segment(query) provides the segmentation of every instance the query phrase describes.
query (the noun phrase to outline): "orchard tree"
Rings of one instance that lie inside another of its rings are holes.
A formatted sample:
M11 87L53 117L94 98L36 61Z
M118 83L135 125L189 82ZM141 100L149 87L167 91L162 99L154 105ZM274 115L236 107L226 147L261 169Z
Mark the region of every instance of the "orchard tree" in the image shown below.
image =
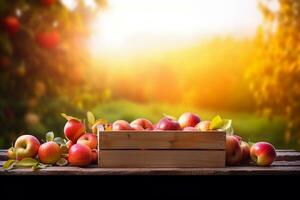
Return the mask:
M25 131L34 134L41 134L45 131L53 129L58 131L61 126L58 121L53 118L59 118L59 112L67 112L71 110L75 114L80 112L80 108L93 101L97 101L97 93L91 91L91 87L89 87L91 77L88 68L89 65L88 52L83 46L90 33L89 28L89 23L99 9L105 8L105 1L96 0L93 7L87 5L84 0L74 1L78 5L72 7L61 0L14 0L12 1L0 1L0 18L1 22L0 39L0 113L1 131L0 146L9 146L8 141L12 141L20 131Z
M263 24L259 27L256 40L258 47L258 57L254 66L249 74L251 82L250 88L253 92L254 96L261 111L270 116L280 115L285 117L287 121L287 129L285 133L285 141L288 143L296 140L299 146L300 142L300 31L300 0L270 0L268 1L260 1L259 5L263 18Z

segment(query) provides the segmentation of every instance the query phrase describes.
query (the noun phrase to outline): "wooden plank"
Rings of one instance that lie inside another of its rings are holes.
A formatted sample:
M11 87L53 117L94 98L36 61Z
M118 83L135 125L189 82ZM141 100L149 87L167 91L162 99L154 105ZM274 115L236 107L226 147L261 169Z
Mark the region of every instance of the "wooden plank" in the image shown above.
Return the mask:
M99 138L98 136L99 144L99 148L104 150L107 149L216 149L225 149L225 132L199 132L165 131L164 132L158 131L147 132L119 131L107 131L105 132L99 132Z
M0 161L3 160L7 160L8 159L7 155L7 152L0 152Z
M142 150L101 150L99 158L99 166L107 168L108 167L114 168L139 167L143 168L148 167L225 167L225 151L219 150Z
M300 160L300 152L294 151L276 151L277 155L276 160L279 161L293 161Z
M159 168L95 168L82 168L76 167L67 166L63 167L49 167L45 169L34 171L30 169L20 169L8 171L4 171L3 169L0 169L0 175L197 175L195 176L204 175L300 175L300 167L290 166L279 167L275 166L265 167L247 167L239 166L235 167L217 168Z

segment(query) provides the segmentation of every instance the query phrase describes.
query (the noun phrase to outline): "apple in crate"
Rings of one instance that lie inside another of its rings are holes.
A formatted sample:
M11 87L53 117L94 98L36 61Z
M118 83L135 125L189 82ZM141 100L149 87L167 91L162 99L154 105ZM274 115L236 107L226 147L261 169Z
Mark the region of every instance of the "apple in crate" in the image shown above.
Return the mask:
M76 119L71 119L69 120L68 120L64 127L64 131L65 137L75 143L77 143L76 142L80 136L84 134L85 130L85 128L84 124L80 121Z
M156 130L179 130L181 129L180 125L176 120L166 117L164 118L162 118L156 125Z
M202 121L195 126L198 130L203 131L208 131L211 129L209 128L211 123L210 121Z
M240 146L240 144L238 140L235 136L229 135L227 135L226 138L226 164L229 165L239 165L242 160L242 150Z
M275 160L276 156L276 152L274 147L272 144L265 142L258 142L251 146L250 153L250 155L253 161L258 165L263 166L267 166L269 165Z
M179 117L178 122L180 125L181 129L185 128L186 127L194 127L201 121L199 116L193 113L187 112L184 113Z
M77 166L85 166L89 165L92 161L92 150L86 145L78 144L73 144L69 150L68 163L69 161L70 165Z
M37 138L31 135L23 135L19 137L18 137L15 143L14 147L16 151L16 155L18 160L29 157L34 157L37 155L39 147L40 147L40 143Z
M142 118L138 119L137 119L131 122L130 125L130 126L136 130L153 130L153 125L149 120Z
M52 141L50 141L41 145L38 151L38 157L41 162L45 164L55 164L60 158L61 154L61 150L58 144Z
M83 135L78 139L77 144L81 144L86 145L92 149L98 148L97 147L97 136L95 134L89 133L87 133Z
M193 127L186 127L182 130L185 131L199 131L197 128Z
M127 121L123 120L118 120L114 122L112 126L112 130L116 131L125 130L134 130Z

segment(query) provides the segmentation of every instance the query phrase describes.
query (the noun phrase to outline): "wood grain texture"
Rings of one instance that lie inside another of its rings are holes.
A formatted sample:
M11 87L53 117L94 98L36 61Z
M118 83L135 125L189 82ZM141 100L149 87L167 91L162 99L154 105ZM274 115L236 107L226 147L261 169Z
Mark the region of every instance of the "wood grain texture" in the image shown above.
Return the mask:
M171 131L153 131L149 132L125 131L109 131L104 132L99 132L98 135L99 145L99 149L103 150L110 149L206 149L204 150L211 149L216 150L220 149L225 149L225 132L217 132L213 131L209 132L193 132Z
M61 167L55 166L51 167L41 170L33 171L30 169L18 169L10 171L4 171L2 168L3 163L5 162L6 158L0 162L0 175L180 175L239 175L300 175L300 160L298 157L300 154L299 152L292 150L277 150L277 155L280 159L273 162L271 166L265 167L258 167L252 162L244 164L241 166L218 168L100 168L96 165L91 165L85 168L68 166ZM0 155L6 155L6 150L0 151ZM290 153L288 157L292 159L288 160L281 160L287 158L285 154ZM297 157L293 159L293 156Z
M259 167L239 166L235 167L215 168L97 168L96 166L87 168L83 168L67 166L65 167L49 167L45 169L34 171L30 169L20 169L8 171L4 171L3 169L0 169L0 175L180 175L219 175L300 175L300 166L281 166Z
M134 167L142 167L140 168L154 167L158 168L161 167L165 168L170 167L225 167L225 151L211 150L101 150L99 158L99 167L123 168Z

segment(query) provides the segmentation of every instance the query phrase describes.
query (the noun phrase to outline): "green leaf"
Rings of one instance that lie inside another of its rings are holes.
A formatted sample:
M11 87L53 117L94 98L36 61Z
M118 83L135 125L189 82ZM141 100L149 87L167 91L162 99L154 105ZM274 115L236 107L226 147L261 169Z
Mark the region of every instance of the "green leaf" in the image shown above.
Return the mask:
M176 120L177 118L173 116L163 113L163 116L171 119Z
M218 115L214 117L211 121L209 128L210 130L214 130L222 128L223 124L223 122L222 118Z
M87 113L87 119L90 126L92 126L95 122L95 117L93 113L89 111Z
M3 169L5 170L9 170L13 168L16 163L16 160L15 160L9 159L11 160L7 160L3 165Z
M65 166L69 163L68 162L65 158L61 158L55 163L59 166Z
M66 143L64 139L60 137L56 137L52 140L55 142L60 145L66 145Z
M46 142L53 141L54 137L54 133L52 131L47 133L46 134Z
M39 162L35 159L31 158L25 158L15 164L16 167L31 167L37 164Z

